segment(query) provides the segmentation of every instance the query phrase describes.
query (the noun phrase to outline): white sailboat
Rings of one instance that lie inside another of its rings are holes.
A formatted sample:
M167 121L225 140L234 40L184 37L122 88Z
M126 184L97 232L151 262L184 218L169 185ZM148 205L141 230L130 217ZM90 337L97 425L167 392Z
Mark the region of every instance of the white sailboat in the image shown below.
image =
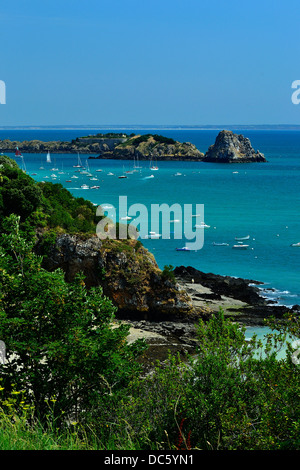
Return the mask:
M47 163L51 163L51 159L50 152L48 151L46 159Z
M134 164L133 166L134 170L140 169L143 167L139 166L139 159L138 155L136 161L135 159L135 155L134 158Z
M73 165L74 168L82 168L83 166L78 152L78 161L77 165Z
M152 165L152 159L150 162L150 170L154 171L159 169L157 165Z

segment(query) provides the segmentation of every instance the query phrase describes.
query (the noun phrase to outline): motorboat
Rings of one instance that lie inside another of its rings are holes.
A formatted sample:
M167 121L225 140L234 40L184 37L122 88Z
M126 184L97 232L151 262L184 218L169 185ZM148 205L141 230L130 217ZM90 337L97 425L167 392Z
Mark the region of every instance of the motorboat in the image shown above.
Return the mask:
M203 222L199 223L201 224L195 225L195 228L209 228L211 227Z
M150 232L149 235L146 235L142 238L147 239L159 239L161 236L161 234L158 234L154 232Z
M235 240L239 241L248 240L250 237L250 235L248 235L244 237L235 237Z
M296 243L290 245L294 247L300 246L300 242Z
M190 248L186 247L181 247L183 248L176 248L176 251L190 251Z
M250 245L242 244L236 244L238 245L233 245L233 247L231 248L236 249L242 249L244 250L248 248L249 246Z

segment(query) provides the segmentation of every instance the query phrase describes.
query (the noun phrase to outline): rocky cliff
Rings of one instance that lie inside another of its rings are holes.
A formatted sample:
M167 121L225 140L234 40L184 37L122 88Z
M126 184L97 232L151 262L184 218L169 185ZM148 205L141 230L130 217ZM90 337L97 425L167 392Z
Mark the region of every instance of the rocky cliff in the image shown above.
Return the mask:
M56 239L55 245L50 248L44 261L44 267L49 270L60 268L64 271L66 280L70 282L80 271L84 274L87 287L102 286L104 294L110 299L118 309L117 318L145 319L152 320L158 319L163 320L190 319L195 315L190 298L175 282L165 277L163 272L159 269L153 255L146 250L138 240L100 240L96 235L87 239L79 235L59 234ZM41 240L37 247L37 252L40 252Z
M141 160L176 160L197 161L201 161L204 156L194 145L188 142L182 143L171 139L156 135L145 135L141 136L137 135L122 143L116 146L112 152L104 152L98 158L134 159L135 158Z
M21 141L0 140L0 152L15 152L17 146L22 153L47 153L48 151L51 153L71 153L92 154L98 154L101 152L112 151L114 147L124 141L126 138L100 138L94 139L82 138L78 138L69 142L67 141L52 141L46 142L38 140L25 141L19 142Z
M21 141L0 140L0 152L14 152L17 146L22 153L58 153L73 153L90 154L95 156L90 158L117 159L133 159L138 157L142 160L148 159L165 160L178 160L201 161L204 155L191 143L182 143L166 137L155 135L122 135L95 137L90 136L77 138L69 142L57 141L44 142L39 140Z
M263 154L253 149L251 145L250 140L242 135L235 134L231 131L223 130L217 136L214 144L210 146L204 156L203 161L209 162L230 163L236 163L265 162L266 160Z

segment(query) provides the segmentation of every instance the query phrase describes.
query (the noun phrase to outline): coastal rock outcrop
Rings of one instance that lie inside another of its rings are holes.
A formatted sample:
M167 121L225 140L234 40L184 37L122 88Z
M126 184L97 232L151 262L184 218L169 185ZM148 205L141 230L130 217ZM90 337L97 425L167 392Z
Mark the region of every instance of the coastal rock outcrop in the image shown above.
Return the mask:
M133 160L134 158L142 160L174 160L201 161L204 155L193 144L188 142L182 143L166 137L154 134L138 135L112 134L98 134L94 136L79 137L69 142L61 141L54 141L44 142L39 140L25 141L11 141L7 139L0 140L0 152L15 152L17 146L22 153L55 153L71 153L90 154L89 158L98 159L126 159Z
M80 271L84 274L87 287L102 286L104 294L109 298L118 309L118 318L124 318L144 320L174 320L192 318L195 313L192 306L190 297L176 283L164 276L163 272L158 267L153 255L144 248L141 243L135 240L101 240L96 236L85 239L78 235L61 234L57 236L55 244L48 251L44 261L44 267L50 271L59 268L64 271L66 280L70 283ZM41 252L42 240L37 245L37 252Z
M112 158L123 159L130 159L139 158L139 160L175 160L198 161L202 161L204 154L199 151L196 146L189 142L182 143L169 138L156 135L145 135L141 136L135 136L128 140L116 146L112 154Z
M231 163L241 163L262 162L266 162L264 155L257 150L256 152L251 145L250 140L242 135L235 134L231 131L223 130L217 136L214 144L210 146L204 156L203 161L208 162Z

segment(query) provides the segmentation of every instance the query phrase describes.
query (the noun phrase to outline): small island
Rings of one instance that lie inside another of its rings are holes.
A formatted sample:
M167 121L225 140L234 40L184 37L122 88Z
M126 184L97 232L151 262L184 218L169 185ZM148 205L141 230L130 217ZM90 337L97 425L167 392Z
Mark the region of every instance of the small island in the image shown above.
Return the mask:
M45 142L37 140L19 142L7 140L0 140L0 152L14 152L18 147L22 153L45 153L70 154L79 153L83 155L88 155L90 159L138 160L170 161L181 161L227 163L241 163L266 162L264 155L252 148L250 140L242 135L238 135L229 130L222 130L217 136L214 144L210 146L204 155L195 145L189 142L180 142L168 137L156 134L146 134L142 135L117 133L98 134L79 137L69 142L65 141L55 141Z
M251 145L250 140L242 135L234 134L232 131L224 130L218 134L214 144L210 146L203 159L204 162L227 163L241 163L262 162L266 162L264 155L257 150L256 152Z

